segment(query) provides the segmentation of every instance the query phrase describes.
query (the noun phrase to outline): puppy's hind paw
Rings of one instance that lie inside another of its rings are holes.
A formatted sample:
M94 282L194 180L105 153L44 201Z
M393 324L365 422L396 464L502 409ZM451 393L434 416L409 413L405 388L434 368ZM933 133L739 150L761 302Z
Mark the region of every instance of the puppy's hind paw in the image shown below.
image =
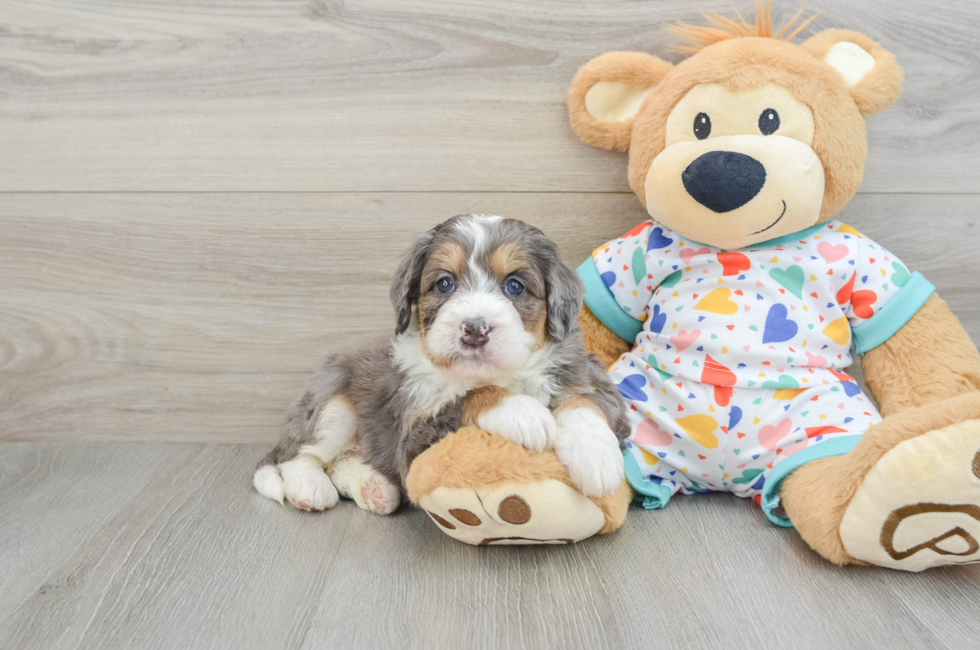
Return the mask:
M361 499L358 504L377 514L389 514L393 512L399 507L401 500L401 490L382 474L376 471L372 471L361 484Z
M287 471L284 467L283 471L284 489L287 500L296 508L307 511L319 511L334 507L339 499L338 492L322 469L307 469L296 471Z

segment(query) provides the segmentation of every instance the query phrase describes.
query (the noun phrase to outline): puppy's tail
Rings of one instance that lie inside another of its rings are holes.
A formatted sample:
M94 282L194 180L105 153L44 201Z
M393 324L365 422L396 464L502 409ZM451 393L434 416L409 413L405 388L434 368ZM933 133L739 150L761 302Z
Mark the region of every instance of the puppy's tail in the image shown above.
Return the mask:
M283 481L277 465L272 457L274 452L261 461L253 476L253 484L256 490L263 496L278 502L282 505L284 505L285 494Z

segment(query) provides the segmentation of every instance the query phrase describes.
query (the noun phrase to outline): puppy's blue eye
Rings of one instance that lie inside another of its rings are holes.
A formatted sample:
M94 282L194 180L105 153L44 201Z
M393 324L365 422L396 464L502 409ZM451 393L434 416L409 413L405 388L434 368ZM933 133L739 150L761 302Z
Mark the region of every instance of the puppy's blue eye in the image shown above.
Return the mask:
M511 278L506 283L504 289L507 294L516 297L522 295L525 289L524 284L515 278Z
M436 288L440 293L447 294L452 292L455 288L455 284L452 278L448 277L444 277L437 280L436 284Z

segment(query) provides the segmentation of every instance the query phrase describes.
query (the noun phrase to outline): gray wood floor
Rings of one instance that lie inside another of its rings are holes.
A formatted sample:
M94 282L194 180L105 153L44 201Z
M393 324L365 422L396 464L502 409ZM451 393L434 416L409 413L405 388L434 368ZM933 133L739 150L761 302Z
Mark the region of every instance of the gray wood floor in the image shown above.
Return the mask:
M644 212L626 186L625 157L580 144L567 124L565 93L576 68L606 50L639 49L678 61L662 25L676 19L698 21L697 6L730 14L730 0L535 0L218 0L122 2L115 0L0 0L0 648L409 647L718 647L973 647L980 636L980 566L911 575L827 566L792 533L769 526L752 505L723 496L678 499L661 513L632 512L622 532L567 548L475 549L453 543L416 511L380 519L347 504L323 516L300 513L260 499L248 485L251 467L275 435L282 413L322 352L392 328L386 286L397 256L414 234L456 213L477 211L521 218L546 229L571 263L643 219ZM841 215L929 278L980 342L980 55L980 2L818 0L807 7L822 14L811 30L846 26L864 31L895 52L906 71L905 92L896 106L869 120L870 152L863 188ZM798 8L786 0L775 7L776 23Z
M421 511L405 511L387 518L363 512L348 502L322 514L303 513L263 499L251 491L245 478L262 448L254 445L9 443L0 447L0 640L5 648L625 648L868 648L974 648L980 633L977 599L980 565L915 575L860 568L838 569L815 557L793 532L768 525L754 505L725 495L680 499L659 513L633 512L620 532L568 547L476 548L458 544L438 531Z

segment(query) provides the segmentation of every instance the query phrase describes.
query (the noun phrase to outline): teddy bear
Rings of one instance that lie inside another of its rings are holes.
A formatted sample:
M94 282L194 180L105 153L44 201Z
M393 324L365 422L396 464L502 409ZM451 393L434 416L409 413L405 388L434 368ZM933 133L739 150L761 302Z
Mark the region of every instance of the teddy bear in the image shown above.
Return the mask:
M567 95L572 128L587 145L628 153L628 179L651 219L595 249L578 269L587 291L579 319L588 350L599 357L628 403L632 429L624 454L627 478L616 492L589 498L576 489L554 452L528 450L474 428L464 428L440 441L414 460L407 483L409 494L449 536L471 544L570 543L620 527L634 498L647 510L663 509L675 495L723 491L754 500L773 524L794 528L814 551L835 564L872 565L910 571L980 560L980 353L930 282L857 228L833 219L860 186L867 149L865 118L890 106L900 94L903 74L893 55L862 32L834 29L820 32L799 45L791 42L808 23L773 29L767 3L752 24L707 13L708 26L674 25L691 56L675 65L641 52L610 52L581 67ZM846 371L857 355L872 399Z

